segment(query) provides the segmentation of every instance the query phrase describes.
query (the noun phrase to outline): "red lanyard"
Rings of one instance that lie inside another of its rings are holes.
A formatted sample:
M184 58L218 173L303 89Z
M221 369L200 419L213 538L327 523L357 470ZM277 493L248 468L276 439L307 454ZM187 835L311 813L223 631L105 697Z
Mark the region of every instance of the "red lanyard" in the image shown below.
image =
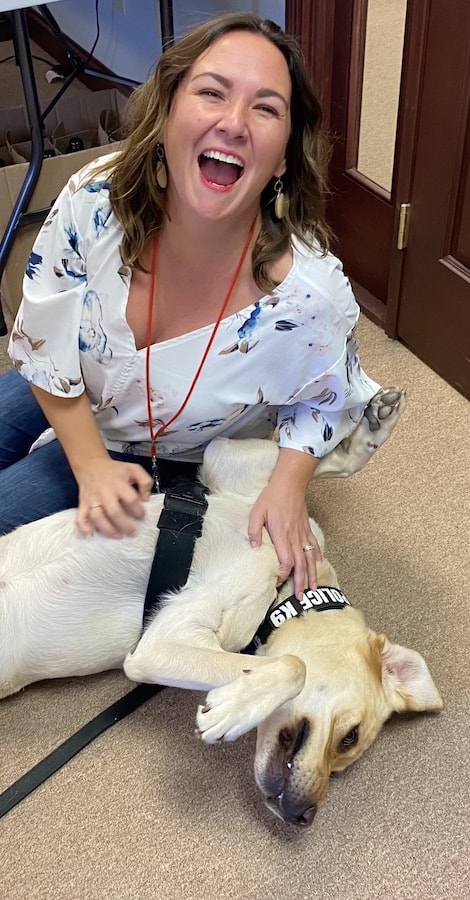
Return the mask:
M157 263L158 237L154 238L152 256L150 291L148 310L146 356L146 388L147 410L151 443L152 469L157 492L159 488L156 454L156 441L171 424L175 421L185 408L193 392L212 345L236 283L251 242L256 222L256 218L251 227L238 262L206 346L185 398L174 415L167 421L154 430L152 416L151 401L150 366L151 335L156 282Z

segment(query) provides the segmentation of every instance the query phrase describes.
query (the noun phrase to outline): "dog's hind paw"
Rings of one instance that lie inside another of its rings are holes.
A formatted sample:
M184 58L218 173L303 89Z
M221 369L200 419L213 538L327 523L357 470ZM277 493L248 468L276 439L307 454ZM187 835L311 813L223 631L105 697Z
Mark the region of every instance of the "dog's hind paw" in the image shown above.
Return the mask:
M351 475L361 470L380 446L388 439L405 409L406 403L406 392L396 387L390 387L379 390L369 402L365 408L363 416L355 430L332 451L322 459L316 470L315 477L338 477Z
M364 411L364 417L368 423L370 432L374 433L378 432L379 446L388 438L405 408L406 402L406 391L391 386L390 388L382 389L377 392L366 407ZM354 438L354 433L351 439L351 442Z

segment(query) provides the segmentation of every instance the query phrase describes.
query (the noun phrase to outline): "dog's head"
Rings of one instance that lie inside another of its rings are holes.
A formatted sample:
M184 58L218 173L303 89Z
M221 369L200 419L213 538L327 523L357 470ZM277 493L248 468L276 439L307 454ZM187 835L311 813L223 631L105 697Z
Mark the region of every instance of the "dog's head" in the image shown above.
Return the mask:
M370 745L392 712L417 711L438 711L444 706L424 660L419 653L389 642L386 637L369 629L359 611L349 607L342 610L308 614L300 619L286 622L272 637L266 648L266 654L293 653L306 663L306 684L298 696L281 707L259 726L255 762L255 778L269 809L286 822L306 827L312 823L319 802L325 798L330 773L341 771L358 759Z

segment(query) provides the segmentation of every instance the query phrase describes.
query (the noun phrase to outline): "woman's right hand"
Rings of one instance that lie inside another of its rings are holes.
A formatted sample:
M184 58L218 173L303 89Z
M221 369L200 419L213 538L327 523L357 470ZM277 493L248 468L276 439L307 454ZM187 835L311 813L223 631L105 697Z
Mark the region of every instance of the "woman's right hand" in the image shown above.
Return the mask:
M85 536L97 531L110 538L120 538L126 535L133 535L136 530L136 520L142 519L145 513L144 503L149 499L153 484L152 478L139 464L116 461L107 456L94 459L87 459L86 469L81 471L77 479L79 487L79 502L76 520L79 531Z
M32 391L63 448L79 488L79 501L76 521L81 534L88 535L97 531L109 537L117 538L135 533L137 520L144 517L144 504L149 498L153 484L152 478L140 464L116 461L110 457L100 433L85 392L76 397L64 397L52 395L32 384Z

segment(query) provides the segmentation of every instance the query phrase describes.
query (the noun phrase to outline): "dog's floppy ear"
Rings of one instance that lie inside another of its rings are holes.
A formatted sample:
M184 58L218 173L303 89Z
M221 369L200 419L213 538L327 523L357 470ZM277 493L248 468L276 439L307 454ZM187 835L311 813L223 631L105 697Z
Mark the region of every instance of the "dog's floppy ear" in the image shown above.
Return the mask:
M391 703L393 710L397 712L412 711L437 711L443 709L443 701L433 681L426 663L422 656L417 652L397 644L391 644L384 635L380 635L382 666L382 681L385 692Z

